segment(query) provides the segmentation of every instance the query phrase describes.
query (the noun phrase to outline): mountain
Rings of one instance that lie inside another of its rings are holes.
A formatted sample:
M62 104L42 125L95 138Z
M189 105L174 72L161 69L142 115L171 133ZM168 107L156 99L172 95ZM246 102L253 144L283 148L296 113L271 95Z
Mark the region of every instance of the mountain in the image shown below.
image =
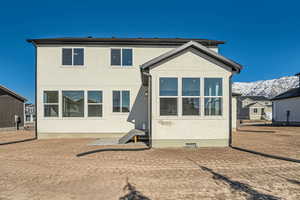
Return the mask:
M288 76L286 77L282 77L278 79L266 80L251 82L237 82L233 83L232 90L233 88L233 92L242 94L244 96L248 95L251 96L264 96L268 98L272 98L279 94L288 90L292 88L299 87L299 78L295 76Z

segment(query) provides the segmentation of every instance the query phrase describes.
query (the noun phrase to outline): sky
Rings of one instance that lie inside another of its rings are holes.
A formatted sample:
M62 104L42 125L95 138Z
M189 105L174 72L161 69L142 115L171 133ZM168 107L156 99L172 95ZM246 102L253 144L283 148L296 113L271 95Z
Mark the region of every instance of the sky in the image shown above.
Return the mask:
M244 66L244 70L234 77L234 81L245 82L271 79L293 75L300 71L300 2L287 0L283 1L255 0L248 1L228 0L201 1L151 0L146 1L88 0L74 1L55 0L31 1L33 0L21 1L10 0L1 2L0 13L0 84L9 88L27 98L29 102L34 102L34 47L25 40L29 38L69 37L160 37L201 38L223 40L227 42L220 46L220 53L225 56L234 60Z

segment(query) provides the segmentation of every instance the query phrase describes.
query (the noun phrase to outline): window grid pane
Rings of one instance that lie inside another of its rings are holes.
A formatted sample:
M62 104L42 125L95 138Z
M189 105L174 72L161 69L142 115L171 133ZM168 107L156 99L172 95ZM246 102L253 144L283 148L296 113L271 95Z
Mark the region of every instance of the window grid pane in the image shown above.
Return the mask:
M115 65L120 66L121 64L121 50L119 49L111 49L111 65Z
M74 49L73 59L74 65L84 65L84 49L82 48L74 48Z
M129 112L130 108L130 92L128 91L122 91L122 99L121 97L122 103L122 112Z
M222 98L218 97L217 98L205 97L205 115L207 116L211 116L222 115Z
M62 65L72 65L72 48L63 48L62 51Z
M62 91L62 95L63 97L62 101L63 111L63 117L84 117L84 91Z
M200 96L200 78L182 78L182 96Z
M47 117L58 117L59 112L58 105L44 105L44 116Z
M98 104L92 105L94 104L90 105L92 104L88 105L88 117L102 117L102 113L103 109L102 104L96 105Z
M222 78L205 78L205 84L204 82L205 90L205 96L222 96Z
M59 99L58 101L58 91L44 91L44 103L58 103Z
M102 103L102 91L88 91L88 103Z
M176 98L160 98L160 115L163 116L176 116L178 112L177 109L178 106L177 105L178 99Z
M132 66L132 49L122 49L122 66Z
M200 115L200 98L182 98L182 115Z
M160 78L160 92L159 90L160 96L177 96L178 94L178 83L177 78Z
M113 91L113 112L118 112L122 111L120 110L121 100L121 96L120 91Z

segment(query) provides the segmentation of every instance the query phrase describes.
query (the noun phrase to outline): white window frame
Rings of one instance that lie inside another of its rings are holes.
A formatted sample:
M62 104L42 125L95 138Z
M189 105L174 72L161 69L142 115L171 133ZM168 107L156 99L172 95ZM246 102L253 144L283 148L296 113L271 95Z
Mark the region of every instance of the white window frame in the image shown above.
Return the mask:
M181 79L180 77L172 76L160 76L162 77L158 77L158 94L159 98L158 103L159 101L158 106L159 104L158 108L158 112L160 117L163 118L170 118L174 117L178 118L181 115L180 110L180 106L179 108L180 104L181 95L180 91L181 93L180 85L181 85L180 81ZM160 96L160 79L162 78L176 78L177 80L177 96ZM172 98L177 99L177 114L175 115L161 115L160 104L160 99L162 98Z
M126 47L122 48L114 47L115 48L110 48L110 66L114 68L123 68L121 69L125 68L124 69L133 67L134 65L134 49L132 48L124 48ZM123 49L131 49L132 51L132 65L123 65ZM112 50L120 50L120 65L112 65L111 59L112 53L111 55Z
M203 100L204 104L203 106L204 116L207 117L222 117L224 114L224 110L223 106L224 102L224 78L222 77L204 77L203 80L203 87L204 85L203 92L203 96L204 102ZM222 96L206 96L205 93L205 79L209 79L210 78L217 78L221 79L222 83ZM205 115L205 99L208 98L221 98L221 115Z
M111 103L112 113L115 114L129 114L131 111L131 91L128 89L115 89L114 91L113 89L111 93L112 97L112 105ZM122 95L123 91L128 91L129 93L129 111L127 112L122 112L122 104L123 100L122 99ZM120 92L120 111L117 112L113 111L113 99L114 101L113 92L115 91Z
M202 83L201 82L202 78L198 77L180 77L181 85L181 89L180 93L181 101L181 112L180 112L183 117L196 117L201 116L202 105L201 98L202 98L201 93L202 95L201 87ZM184 78L199 79L199 96L185 96L181 93L183 93L183 79L186 79ZM199 98L199 114L197 115L184 115L183 112L183 99L186 98Z
M59 94L60 94L59 90L43 90L43 94L42 92L43 96L43 117L46 118L51 118L51 119L55 118L59 118L60 114L60 109L59 100L60 102ZM45 95L44 97L45 92L57 92L58 98L58 102L56 103L45 103L45 98L44 100ZM58 107L58 115L56 116L45 116L45 105L57 105Z
M87 90L86 94L87 98L86 103L87 101L87 109L86 107L87 113L87 118L103 118L103 114L104 116L103 111L104 113L103 101L104 97L103 92L102 90ZM101 92L102 94L102 102L100 103L89 103L88 100L88 93L90 92ZM102 105L102 116L89 116L89 110L88 112L89 108L89 105Z
M87 112L86 108L87 109L86 107L87 103L86 105L87 99L87 93L85 89L63 89L59 92L61 92L61 100L60 98L61 106L61 118L64 119L85 119L86 117ZM65 92L66 91L71 91L75 92L74 91L78 92L78 91L82 92L83 90L84 94L83 92L84 96L83 98L84 100L84 105L83 116L81 117L64 117L63 114L64 110L63 112L63 92Z
M69 67L73 67L77 68L78 67L80 68L85 67L85 53L86 51L84 47L62 47L61 50L61 66L64 67L68 68ZM74 65L74 49L83 49L83 65ZM63 62L63 49L72 49L72 64L70 65L64 65Z

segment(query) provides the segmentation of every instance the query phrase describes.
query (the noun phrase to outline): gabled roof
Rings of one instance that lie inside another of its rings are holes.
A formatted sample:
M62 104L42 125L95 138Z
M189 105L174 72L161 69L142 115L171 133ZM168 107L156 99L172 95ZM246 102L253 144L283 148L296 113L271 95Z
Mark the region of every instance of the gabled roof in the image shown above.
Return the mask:
M37 44L97 44L102 45L100 44L111 45L181 45L192 40L201 43L202 45L209 46L216 46L220 44L224 44L225 42L224 41L214 40L195 38L114 38L116 37L108 38L99 38L87 37L75 38L71 37L67 37L65 38L51 38L31 39L27 39L27 42Z
M267 101L271 100L264 96L241 96L239 97L242 101L243 100L248 98L254 101Z
M270 100L277 100L291 98L296 97L300 97L300 88L295 88L291 89L276 96L272 99Z
M259 102L255 102L251 103L245 107L259 107L257 106L262 107L269 107L266 105L264 105Z
M239 73L242 69L243 67L239 64L215 52L197 42L193 41L191 41L179 47L169 51L157 57L152 59L149 61L145 63L140 66L142 70L149 68L154 65L173 56L178 54L183 51L189 48L193 48L207 55L232 68L232 70L237 72Z
M9 94L15 97L16 98L21 100L22 101L27 101L27 99L11 90L1 85L0 86L0 90L4 91L4 92Z

